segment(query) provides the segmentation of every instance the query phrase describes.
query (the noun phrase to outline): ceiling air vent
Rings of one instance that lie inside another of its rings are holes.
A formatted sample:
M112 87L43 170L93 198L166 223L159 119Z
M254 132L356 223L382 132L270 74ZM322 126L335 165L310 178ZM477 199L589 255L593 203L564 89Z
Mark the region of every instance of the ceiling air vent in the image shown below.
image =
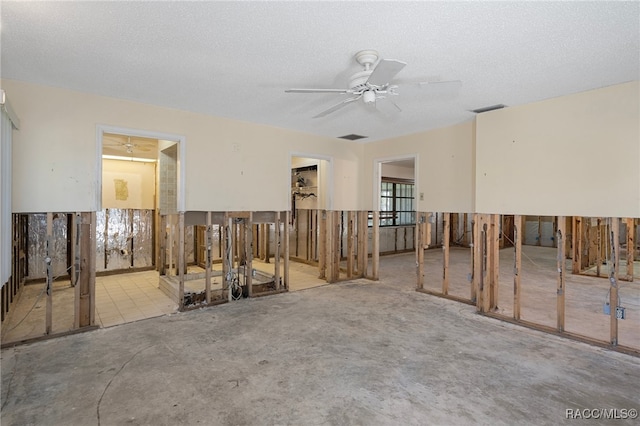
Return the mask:
M470 111L478 114L486 112L504 108L507 106L503 104L497 104L495 105L489 106L476 109Z
M365 138L367 138L367 136L360 135L354 134L350 134L342 136L341 136L338 138L349 140L357 140Z

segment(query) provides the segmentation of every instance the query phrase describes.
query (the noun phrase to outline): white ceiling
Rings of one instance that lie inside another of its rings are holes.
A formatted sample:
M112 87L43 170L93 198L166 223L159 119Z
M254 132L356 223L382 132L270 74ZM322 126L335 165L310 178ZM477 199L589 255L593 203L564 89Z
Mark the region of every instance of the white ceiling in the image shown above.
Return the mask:
M264 124L334 137L354 133L369 136L364 142L388 138L464 122L474 116L468 110L500 103L513 106L638 79L640 62L640 2L343 2L253 2L1 2L1 77L10 78ZM293 87L346 87L350 75L361 69L352 56L362 49L376 49L382 58L402 60L408 64L396 77L402 81L461 80L463 84L456 96L446 96L415 84L399 85L400 95L393 99L404 112L387 115L366 108L362 103L354 103L333 114L317 119L310 118L345 98L339 94L286 94L283 90Z

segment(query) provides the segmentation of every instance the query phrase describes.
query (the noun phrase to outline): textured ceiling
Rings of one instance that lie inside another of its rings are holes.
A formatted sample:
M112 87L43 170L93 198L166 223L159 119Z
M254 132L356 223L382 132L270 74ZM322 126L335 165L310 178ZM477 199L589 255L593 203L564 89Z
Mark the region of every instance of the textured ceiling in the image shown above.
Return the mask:
M473 117L469 110L496 104L512 106L638 79L640 59L640 2L622 2L256 2L1 2L1 77L42 84L281 127L333 137L354 133L369 136L361 142L383 139L463 122ZM352 56L362 49L376 49L382 58L402 60L408 64L397 76L399 96L393 98L403 111L394 113L385 100L379 101L379 112L356 102L326 117L313 119L315 115L343 99L345 94L286 94L283 90L293 87L347 87L349 76L361 69ZM461 79L462 85L458 92L441 92L411 82Z

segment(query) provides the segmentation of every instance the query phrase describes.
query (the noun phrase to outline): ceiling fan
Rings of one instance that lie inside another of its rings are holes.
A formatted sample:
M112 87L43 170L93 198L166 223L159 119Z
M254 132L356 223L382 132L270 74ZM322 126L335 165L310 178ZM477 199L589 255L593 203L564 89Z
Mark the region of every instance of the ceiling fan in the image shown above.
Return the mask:
M133 139L129 136L113 134L106 134L105 132L103 139L103 147L107 149L111 148L120 151L124 151L128 154L132 154L142 152L151 152L156 146L156 141L145 138L135 138Z
M396 90L398 86L390 83L394 77L406 66L405 62L393 59L378 59L378 52L374 50L362 50L355 55L355 60L365 69L352 75L347 89L329 88L294 88L285 90L286 93L330 93L347 94L351 96L312 117L317 118L326 116L350 104L362 99L365 105L375 107L377 100L398 95ZM444 82L421 82L420 84L446 83L460 85L461 81L448 81ZM389 99L398 111L402 111L396 103Z

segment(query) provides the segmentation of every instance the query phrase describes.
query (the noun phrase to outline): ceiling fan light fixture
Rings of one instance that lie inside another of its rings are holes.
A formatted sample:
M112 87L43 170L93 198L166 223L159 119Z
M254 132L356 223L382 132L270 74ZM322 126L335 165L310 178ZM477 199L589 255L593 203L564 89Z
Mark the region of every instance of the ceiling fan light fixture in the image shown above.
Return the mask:
M365 91L363 94L363 100L365 104L375 104L376 99L376 95L374 91Z

